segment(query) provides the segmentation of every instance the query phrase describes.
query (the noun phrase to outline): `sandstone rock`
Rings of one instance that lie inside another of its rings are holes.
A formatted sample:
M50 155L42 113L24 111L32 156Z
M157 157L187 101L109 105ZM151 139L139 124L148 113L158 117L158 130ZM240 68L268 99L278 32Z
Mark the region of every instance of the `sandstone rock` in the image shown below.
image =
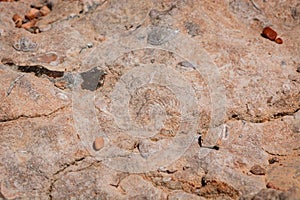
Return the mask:
M47 5L52 12L39 18L34 26L28 27L28 31L15 27L14 15L24 16L31 7L38 10L45 6L40 0L0 2L0 50L1 54L0 73L0 198L33 199L163 199L297 199L300 193L294 188L299 188L300 94L299 75L300 9L298 0L274 1L252 1L242 0L220 1L135 1L80 0L74 1L50 0ZM261 37L263 28L268 26L274 28L284 43L280 46ZM105 144L101 151L94 151L92 145L96 137L105 137ZM252 175L249 171L255 163L265 168L256 172L265 176ZM202 134L202 148L197 144L198 132ZM132 173L133 167L138 167L139 173ZM17 27L24 23L18 17ZM122 105L114 110L116 101ZM211 149L217 145L219 150Z
M256 200L274 200L279 199L279 197L280 191L279 191L272 189L264 189L262 190L251 199Z
M295 188L291 188L290 190L286 191L280 191L272 189L263 189L251 198L253 200L275 200L279 199L286 200L294 200L299 199L299 189Z
M168 195L168 199L171 200L189 200L193 199L198 200L204 200L205 198L192 194L187 193L180 191L175 191L173 192Z

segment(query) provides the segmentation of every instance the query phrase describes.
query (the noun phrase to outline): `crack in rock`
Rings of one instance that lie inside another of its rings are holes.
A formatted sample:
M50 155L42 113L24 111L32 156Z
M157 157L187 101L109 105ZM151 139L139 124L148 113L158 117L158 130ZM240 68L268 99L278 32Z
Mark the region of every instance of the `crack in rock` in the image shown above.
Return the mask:
M263 123L271 121L282 118L288 116L292 116L297 112L300 110L300 108L296 108L295 110L288 112L283 112L275 113L271 116L267 118L261 119L245 119L238 116L240 115L236 114L232 115L226 123L230 122L228 121L233 121L233 120L237 121L241 121L253 123Z
M66 106L63 106L49 113L42 114L30 115L25 115L23 114L12 118L4 119L0 119L0 123L2 122L6 123L4 122L10 122L15 121L21 118L30 119L38 118L43 117L48 117L60 111L65 109L65 108L69 106L68 105L64 105Z

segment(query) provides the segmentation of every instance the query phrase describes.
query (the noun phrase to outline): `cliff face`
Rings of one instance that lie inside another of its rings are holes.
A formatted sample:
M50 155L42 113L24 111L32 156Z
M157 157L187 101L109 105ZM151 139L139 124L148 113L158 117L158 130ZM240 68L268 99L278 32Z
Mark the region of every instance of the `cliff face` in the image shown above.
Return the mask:
M45 1L20 1L0 1L0 169L0 197L7 199L217 199L297 199L300 195L300 4L297 0L282 1L248 0L206 1L162 1L115 0L63 1L59 0ZM271 27L282 40L281 44L260 35L265 27Z

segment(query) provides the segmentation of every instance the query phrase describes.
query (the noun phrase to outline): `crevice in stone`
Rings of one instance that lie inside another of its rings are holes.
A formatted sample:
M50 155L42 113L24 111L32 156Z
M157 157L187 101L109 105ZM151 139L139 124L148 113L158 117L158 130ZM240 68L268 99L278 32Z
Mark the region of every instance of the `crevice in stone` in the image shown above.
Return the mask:
M166 192L181 190L187 193L205 197L211 199L220 198L229 199L227 198L234 199L238 199L239 195L239 192L232 186L225 182L224 182L217 180L210 180L205 178L205 176L201 177L201 182L188 181L180 178L176 178L172 177L171 180L172 183L180 185L181 189L177 188L173 188L168 182L163 182L163 176L160 174L147 173L149 174L143 174L143 179L150 182L155 187L157 187L161 189ZM159 182L154 180L158 178L162 178Z
M72 162L71 163L67 163L63 164L63 167L54 173L53 176L54 176L63 172L69 167L75 165L79 162L84 160L85 158L86 160L86 157L83 157L76 159Z
M10 122L15 121L22 118L29 119L33 119L43 117L48 117L66 108L67 106L68 108L68 105L64 105L66 106L63 106L49 113L44 114L28 115L23 114L12 118L4 119L0 119L0 123Z
M261 149L266 152L268 154L274 156L283 156L281 157L285 156L289 156L286 154L271 153L270 151L269 151L263 148Z
M65 72L61 71L50 70L45 67L41 65L23 65L25 66L15 64L12 59L7 58L5 58L1 60L2 63L6 65L11 66L14 70L26 73L33 73L36 75L34 76L40 77L43 75L45 75L49 77L54 78L62 77L65 74L63 73Z
M96 160L92 162L86 166L79 168L79 169L67 171L67 169L71 167L71 166L75 166L82 162L87 158L91 156L86 156L76 159L73 161L72 162L63 164L63 167L54 173L53 173L52 177L48 191L48 195L50 200L53 199L52 192L53 192L54 184L59 180L60 180L62 175L66 175L67 173L74 172L79 172L83 170L85 170L95 165L96 164L102 162L97 160Z
M54 78L61 77L65 74L63 73L65 72L59 71L50 70L40 65L35 65L33 66L18 66L17 69L19 71L27 73L34 73L35 75L35 76L39 77L43 75L48 75L46 76Z
M82 161L87 157L80 157L82 158L75 159L73 162L69 163L65 163L62 168L57 171L52 175L54 178L51 179L50 184L48 191L48 195L50 200L54 199L53 198L52 193L54 186L54 185L59 179L60 178L55 178L56 174L57 175L63 172L69 167L74 165L81 161Z
M199 191L193 193L201 196L202 196L206 198L222 198L227 199L228 197L234 199L238 199L238 198L240 195L238 191L233 187L224 182L215 180L209 180L207 183L207 185L199 189Z
M237 114L232 115L226 122L223 123L228 123L230 121L242 121L252 123L263 123L271 121L282 118L288 116L292 116L297 112L300 110L300 108L296 108L295 110L288 112L284 112L274 113L271 117L260 119L246 119L242 118Z

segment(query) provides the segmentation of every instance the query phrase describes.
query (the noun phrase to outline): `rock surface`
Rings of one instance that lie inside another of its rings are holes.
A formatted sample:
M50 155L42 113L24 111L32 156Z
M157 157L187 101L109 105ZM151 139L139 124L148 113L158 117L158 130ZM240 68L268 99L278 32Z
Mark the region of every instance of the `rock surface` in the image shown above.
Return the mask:
M300 60L300 5L298 0L277 1L245 0L207 1L133 0L85 0L63 1L20 0L16 1L0 1L0 193L0 198L9 199L295 199L299 198L300 178ZM39 17L33 28L36 32L15 27L12 17L16 14L23 17L33 5L37 7L45 6L47 2L53 6L49 14ZM283 39L283 44L278 44L261 36L263 28L269 26ZM93 147L95 138L102 138L103 143L97 152ZM201 149L198 143L199 133L203 141ZM260 166L258 172L253 173L253 166Z

